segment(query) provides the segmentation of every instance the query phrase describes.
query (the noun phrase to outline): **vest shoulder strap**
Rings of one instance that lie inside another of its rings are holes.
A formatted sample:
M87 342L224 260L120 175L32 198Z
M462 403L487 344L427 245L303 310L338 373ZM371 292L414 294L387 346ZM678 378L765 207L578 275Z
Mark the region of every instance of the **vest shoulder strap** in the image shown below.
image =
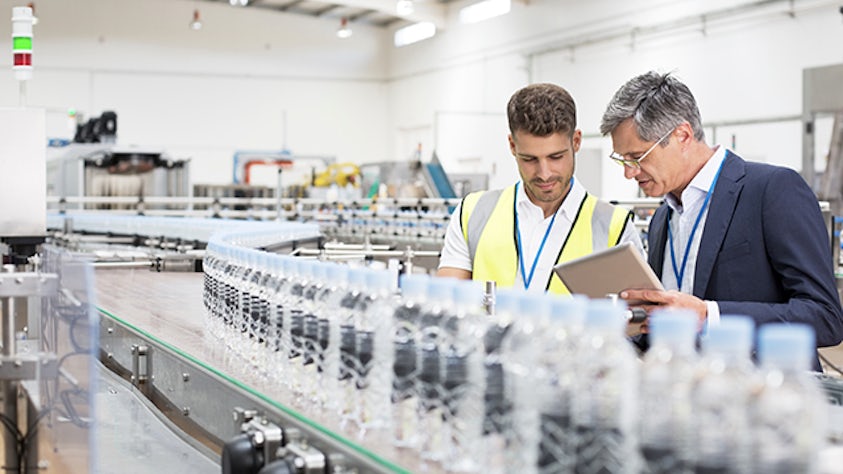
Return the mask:
M474 260L481 235L504 190L501 189L482 192L472 193L465 197L461 218L463 234L469 249L469 254L472 261Z

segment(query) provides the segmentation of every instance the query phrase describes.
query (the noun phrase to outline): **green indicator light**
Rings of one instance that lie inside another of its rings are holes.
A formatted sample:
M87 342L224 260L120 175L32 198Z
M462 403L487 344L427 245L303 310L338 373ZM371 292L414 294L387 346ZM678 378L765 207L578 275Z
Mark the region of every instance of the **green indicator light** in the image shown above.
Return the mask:
M32 37L13 37L13 50L32 50Z

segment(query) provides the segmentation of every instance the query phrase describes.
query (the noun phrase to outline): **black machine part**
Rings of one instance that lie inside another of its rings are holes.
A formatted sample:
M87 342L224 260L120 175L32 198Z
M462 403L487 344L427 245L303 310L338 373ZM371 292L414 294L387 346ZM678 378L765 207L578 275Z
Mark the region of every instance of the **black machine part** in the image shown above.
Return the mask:
M222 474L280 474L285 473L308 474L326 473L327 462L325 454L309 445L298 429L292 428L284 429L252 410L236 409L235 414L235 422L239 423L239 427L242 432L232 438L224 445L222 455Z
M256 441L253 433L240 433L224 444L221 458L222 474L257 474L265 463L264 454L262 447L256 445Z

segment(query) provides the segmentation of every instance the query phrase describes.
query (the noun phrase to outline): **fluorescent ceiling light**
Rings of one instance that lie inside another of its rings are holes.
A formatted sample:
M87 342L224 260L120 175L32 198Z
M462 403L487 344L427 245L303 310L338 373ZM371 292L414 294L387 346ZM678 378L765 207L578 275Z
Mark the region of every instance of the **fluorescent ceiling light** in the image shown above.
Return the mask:
M414 5L412 0L397 0L396 5L396 14L400 16L407 16L411 15L414 11Z
M345 39L351 37L353 33L351 29L348 24L348 19L344 17L341 20L340 28L336 32L337 37L341 39Z
M394 43L396 47L400 47L424 40L433 37L436 32L436 26L430 22L420 22L402 28L396 31L394 35Z
M459 13L459 21L462 23L475 23L499 16L509 13L511 6L511 0L484 0L462 8Z

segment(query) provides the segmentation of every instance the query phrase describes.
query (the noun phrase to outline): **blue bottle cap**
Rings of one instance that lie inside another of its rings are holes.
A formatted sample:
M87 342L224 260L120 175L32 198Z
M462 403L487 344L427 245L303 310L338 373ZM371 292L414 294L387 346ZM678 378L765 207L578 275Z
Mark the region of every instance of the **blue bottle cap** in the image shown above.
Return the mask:
M739 356L749 357L754 338L754 333L755 327L754 320L747 316L739 315L721 315L720 322L717 326L709 326L706 336L701 339L702 347L704 352L710 353L727 354Z
M653 345L664 345L683 352L694 351L698 322L698 315L694 312L689 310L675 309L664 309L655 311L651 315L649 321L650 337Z
M607 330L620 330L626 323L626 319L624 309L610 300L606 299L594 299L589 301L587 308L585 323L585 328Z
M795 323L790 324L780 323L762 325L758 332L758 356L762 367L798 370L810 370L812 366L812 360L816 352L815 334L813 328L807 325Z

